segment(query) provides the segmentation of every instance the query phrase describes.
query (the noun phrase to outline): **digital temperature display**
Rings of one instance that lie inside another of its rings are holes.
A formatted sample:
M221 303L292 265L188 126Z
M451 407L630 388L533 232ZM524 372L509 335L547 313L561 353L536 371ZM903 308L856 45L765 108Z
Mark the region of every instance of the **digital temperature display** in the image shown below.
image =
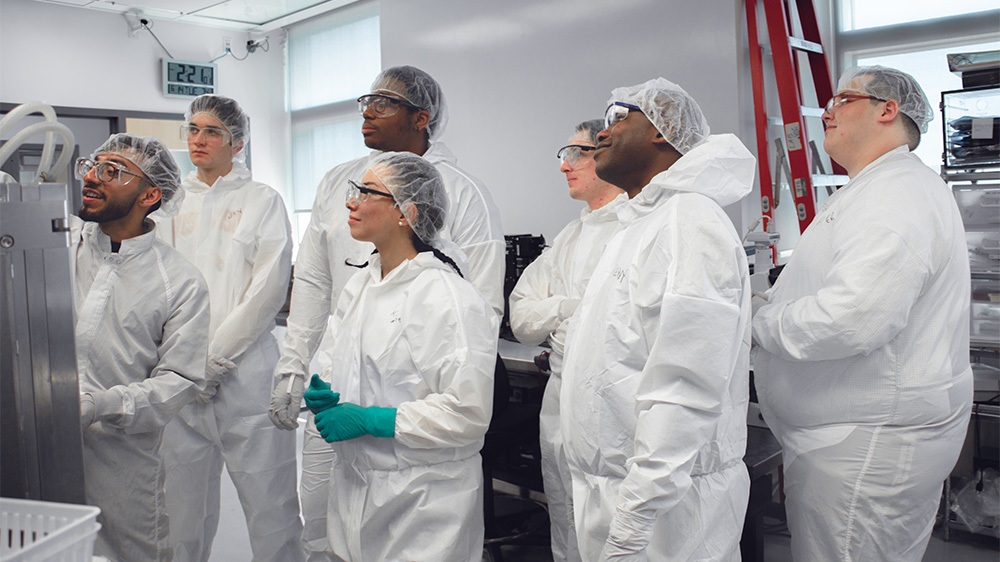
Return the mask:
M170 59L162 59L163 67L162 67L164 95L168 97L195 97L199 95L215 93L217 88L218 74L217 64L203 63Z

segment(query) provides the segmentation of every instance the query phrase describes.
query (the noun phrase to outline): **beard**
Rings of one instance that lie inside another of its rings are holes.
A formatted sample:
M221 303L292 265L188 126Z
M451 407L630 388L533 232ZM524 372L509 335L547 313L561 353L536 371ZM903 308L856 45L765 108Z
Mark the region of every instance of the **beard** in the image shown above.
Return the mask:
M96 211L90 211L85 206L81 206L78 215L82 220L90 222L103 223L109 222L123 218L129 214L137 201L139 194L138 192L129 199L113 200L105 198L106 204L103 209Z

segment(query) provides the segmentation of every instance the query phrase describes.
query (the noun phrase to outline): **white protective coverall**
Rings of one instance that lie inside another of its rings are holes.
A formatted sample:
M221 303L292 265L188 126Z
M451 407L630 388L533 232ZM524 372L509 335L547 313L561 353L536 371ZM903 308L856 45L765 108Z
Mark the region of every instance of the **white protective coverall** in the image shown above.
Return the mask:
M575 311L606 245L621 226L616 209L629 201L627 194L621 193L602 207L593 211L586 207L581 211L581 217L569 223L556 237L550 249L543 253L524 270L510 296L510 325L515 336L522 343L536 345L548 340L551 346L549 376L543 396L539 421L539 438L542 457L541 470L550 520L551 553L556 561L579 561L580 557L572 514L571 479L563 445L559 419L559 403L565 340L571 316Z
M117 254L111 251L111 239L94 223L71 217L71 233L75 263L76 349L81 392L94 393L99 405L112 405L117 414L83 428L85 490L87 503L102 508L98 520L102 526L95 544L95 553L119 562L171 560L167 514L164 507L164 466L159 453L164 426L205 387L205 367L210 315L208 289L198 270L177 252L156 239L153 231L123 241Z
M921 560L932 530L943 482L955 464L968 426L972 396L972 377L969 361L970 276L964 227L953 196L940 177L902 146L873 161L828 200L799 240L793 255L770 292L770 304L762 307L753 320L754 336L759 345L755 357L755 380L763 415L783 448L786 504L794 560Z
M317 349L346 282L358 271L346 263L363 266L372 256L373 244L352 239L347 223L348 213L345 203L348 178L360 182L371 161L383 152L374 150L370 155L341 164L328 172L320 182L309 225L302 239L295 265L292 298L283 350L275 372L279 379L285 374L296 373L308 377L310 362ZM424 156L442 175L449 202L446 225L439 233L442 239L451 240L465 252L470 267L463 273L488 301L499 319L503 312L503 285L506 249L498 211L486 187L458 167L454 156L444 143L433 141ZM309 560L329 560L325 521L332 450L317 432L310 412L304 438L300 498L304 520L303 543Z
M171 519L171 541L177 561L203 561L209 558L220 515L220 481L223 461L237 490L248 526L254 561L291 561L303 559L296 481L295 434L275 428L267 414L274 381L272 373L280 352L272 333L276 315L286 300L291 266L291 234L285 206L278 192L253 179L244 163L236 161L231 171L210 186L198 179L196 169L181 184L186 194L177 216L160 223L159 233L199 268L209 285L212 315L209 357L220 356L236 363L237 368L225 376L218 391L209 403L193 402L165 429L163 452L167 470L167 509Z
M336 450L331 472L327 525L331 547L338 556L350 562L377 560L431 560L443 562L481 561L484 537L481 450L491 417L498 320L478 291L430 252L423 252L392 270L383 280L377 255L367 269L357 272L342 293L332 324L337 335L321 356L324 377L345 403L397 408L394 438L364 437L326 445Z
M582 560L626 560L677 561L698 560L739 561L739 542L749 495L749 476L741 458L745 454L751 310L748 264L741 240L721 206L737 202L751 192L755 159L734 135L712 135L658 175L618 213L624 228L607 245L570 327L561 400L561 421L573 482L573 503Z

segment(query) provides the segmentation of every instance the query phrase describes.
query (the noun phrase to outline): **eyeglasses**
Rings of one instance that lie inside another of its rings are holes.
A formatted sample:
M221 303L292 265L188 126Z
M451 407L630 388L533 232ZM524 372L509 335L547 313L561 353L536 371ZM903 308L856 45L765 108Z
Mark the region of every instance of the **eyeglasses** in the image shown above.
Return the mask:
M584 153L589 153L597 149L595 146L572 144L563 147L558 151L557 156L562 163L568 162L574 165L582 158Z
M358 183L352 180L348 179L348 189L346 195L346 201L350 203L351 202L357 200L357 202L364 202L368 201L371 195L377 195L389 198L394 200L393 194L372 189Z
M837 109L849 102L864 99L868 99L880 102L885 102L886 100L872 96L863 94L845 93L841 93L832 97L825 106L825 111L831 115L836 112Z
M637 106L621 102L615 102L608 106L605 115L605 129L610 129L614 124L627 118L628 112L631 110L641 112L643 111Z
M134 173L126 169L122 166L111 162L105 161L97 163L87 158L79 158L75 164L75 177L82 180L87 173L96 168L96 175L99 181L106 183L117 179L122 186L127 185L135 178L143 179L142 175ZM121 176L123 173L129 176L127 180L122 181Z
M422 109L405 100L396 98L381 94L368 94L358 98L359 112L363 114L367 109L371 108L373 113L377 117L388 117L397 113L400 105L416 110Z
M181 140L192 140L196 138L200 135L204 136L206 142L213 144L225 144L230 141L231 137L230 133L226 130L215 127L200 127L190 124L185 124L180 127L180 136Z

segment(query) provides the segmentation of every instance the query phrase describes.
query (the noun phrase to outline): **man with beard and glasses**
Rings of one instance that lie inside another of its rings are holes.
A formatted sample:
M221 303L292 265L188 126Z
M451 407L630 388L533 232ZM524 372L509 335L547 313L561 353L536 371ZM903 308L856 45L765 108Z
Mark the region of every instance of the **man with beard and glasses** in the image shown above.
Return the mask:
M101 526L94 553L116 560L168 561L172 558L164 500L164 467L159 452L164 426L206 387L205 372L210 314L208 289L199 271L179 253L156 238L153 221L146 216L157 208L168 214L177 208L180 173L166 146L155 138L115 133L90 157L77 160L76 175L84 181L82 206L71 224L72 253L75 267L76 347L80 390L86 501L101 508Z

